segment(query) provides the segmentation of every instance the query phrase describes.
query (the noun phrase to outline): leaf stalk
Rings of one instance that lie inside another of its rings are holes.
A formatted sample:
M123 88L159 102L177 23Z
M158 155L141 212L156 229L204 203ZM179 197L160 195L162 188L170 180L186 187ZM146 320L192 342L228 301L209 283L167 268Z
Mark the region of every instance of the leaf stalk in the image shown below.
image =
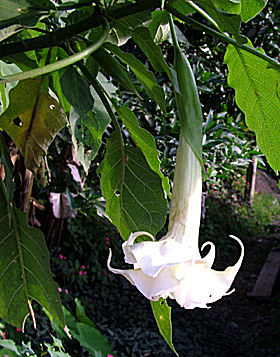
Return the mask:
M89 55L98 49L104 43L108 36L110 28L108 21L104 18L102 18L102 22L103 30L102 34L96 43L87 48L80 52L68 57L68 58L49 64L43 67L38 68L28 71L15 74L8 76L2 77L0 80L0 84L5 83L32 78L39 76L58 70L75 63L81 60Z
M211 36L213 36L221 40L222 42L231 44L248 52L262 59L271 65L274 69L280 70L280 63L262 52L246 44L238 44L236 40L228 36L213 29L198 22L189 17L182 14L177 10L168 4L166 3L165 8L167 11L186 23L186 25L191 26L201 31L202 31Z

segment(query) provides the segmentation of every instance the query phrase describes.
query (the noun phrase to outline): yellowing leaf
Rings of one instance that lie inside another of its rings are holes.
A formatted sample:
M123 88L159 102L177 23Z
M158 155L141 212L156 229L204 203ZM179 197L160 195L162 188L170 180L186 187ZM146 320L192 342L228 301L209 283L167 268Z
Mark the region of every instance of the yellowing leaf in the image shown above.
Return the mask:
M56 133L66 125L66 118L58 102L45 91L42 88L41 78L31 79L22 81L14 88L10 92L10 103L8 108L0 117L0 126L13 140L24 157L26 167L33 172L40 182L45 186L46 180L44 173L44 157L50 144L54 140Z

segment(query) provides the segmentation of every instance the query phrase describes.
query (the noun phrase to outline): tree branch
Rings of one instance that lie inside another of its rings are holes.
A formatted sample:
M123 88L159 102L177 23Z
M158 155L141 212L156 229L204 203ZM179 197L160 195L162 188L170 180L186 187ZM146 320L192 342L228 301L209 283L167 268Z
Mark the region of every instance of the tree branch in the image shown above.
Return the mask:
M11 55L23 52L57 46L62 42L68 40L74 36L83 32L99 26L100 24L98 17L101 14L97 10L93 15L75 24L64 27L56 30L47 35L12 43L6 44L0 46L0 58L7 57ZM115 9L103 15L113 21L118 20L126 16L128 16L144 10L148 10L152 11L160 6L160 0L140 0L133 4Z

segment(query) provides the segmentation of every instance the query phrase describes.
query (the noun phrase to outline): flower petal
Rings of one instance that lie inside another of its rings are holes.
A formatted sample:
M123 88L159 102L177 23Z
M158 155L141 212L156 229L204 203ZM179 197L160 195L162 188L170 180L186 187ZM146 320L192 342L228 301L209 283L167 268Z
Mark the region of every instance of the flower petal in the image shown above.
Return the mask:
M207 261L197 261L193 264L185 264L185 276L182 280L177 288L172 295L180 305L185 307L187 309L192 309L196 307L207 308L207 303L211 303L216 301L228 294L227 292L231 285L241 265L244 255L244 246L240 239L234 236L229 236L238 241L241 247L241 254L239 259L235 265L226 269L225 271L217 271L210 269Z
M123 248L125 262L129 264L136 264L137 262L132 252L131 251L131 247L137 237L145 235L149 237L154 241L156 239L148 232L142 231L138 231L140 232L131 233L127 241L125 241L122 245L122 250Z
M202 258L202 261L206 262L208 267L211 268L214 262L215 258L215 246L213 242L208 241L203 244L201 248L201 251L203 251L206 246L210 245L210 249L206 256Z
M170 293L174 291L178 285L178 280L173 277L168 268L159 273L157 277L153 278L145 274L139 269L130 269L126 270L114 269L110 265L112 253L110 249L107 264L109 270L114 273L123 275L125 277L129 280L131 284L136 286L141 293L147 298L151 300L157 300L161 297L167 297Z
M140 267L143 272L147 275L151 277L157 277L163 268L168 268L188 261L193 260L193 251L186 249L179 243L173 239L168 238L163 240L152 242L142 242L135 244L130 248L132 253Z

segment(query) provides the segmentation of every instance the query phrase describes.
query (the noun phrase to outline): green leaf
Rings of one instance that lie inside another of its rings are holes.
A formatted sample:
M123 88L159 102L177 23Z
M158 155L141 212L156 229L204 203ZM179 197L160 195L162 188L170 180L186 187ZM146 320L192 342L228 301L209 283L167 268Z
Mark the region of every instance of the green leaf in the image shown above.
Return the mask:
M95 326L94 324L85 313L85 310L78 298L75 299L76 311L76 316L77 320L78 320L83 323L89 326L91 326L95 328Z
M4 164L5 172L5 182L7 190L8 200L10 203L13 199L14 191L15 187L15 183L12 178L13 172L13 165L10 157L10 153L6 146L4 137L2 133L0 133L0 143L1 159L1 163Z
M93 78L95 79L96 78L99 71L100 67L96 61L94 60L92 56L88 56L86 59L85 64L86 67L90 73L92 77Z
M160 177L150 168L144 156L138 148L124 147L115 131L107 141L106 154L102 164L100 172L101 176L101 188L103 196L106 198L106 212L112 222L118 229L123 238L126 240L131 232L140 231L147 231L154 235L161 229L165 222L167 210L166 200L163 191Z
M23 330L26 317L30 312L33 318L33 312L30 301L35 300L49 311L60 325L64 327L64 318L58 292L58 286L53 280L53 275L51 272L49 264L49 253L45 241L44 235L39 229L28 226L26 219L26 215L18 209L12 206L8 209L3 190L0 191L0 215L1 219L0 242L1 249L0 262L0 315L3 320Z
M0 42L6 39L16 33L22 30L24 28L20 25L13 25L0 29Z
M92 54L92 56L96 62L100 65L101 68L115 80L123 87L129 91L137 95L139 95L137 90L129 77L128 73L125 69L109 52L102 48L100 48Z
M186 16L188 16L190 14L195 12L196 10L194 8L187 4L185 0L176 0L172 2L172 7L173 7L177 10L182 14ZM182 20L177 20L180 21Z
M268 1L269 0L241 0L241 15L242 21L247 22L251 19L255 17L257 14L261 12L266 5Z
M8 108L9 104L9 93L13 88L17 86L18 82L9 82L11 83L4 84L0 84L0 114L1 114ZM13 64L8 64L2 61L0 61L0 76L4 76L13 74L21 72L21 70L17 65Z
M78 330L78 334L73 334L74 338L78 340L81 346L83 346L92 356L99 357L107 357L110 353L112 356L113 352L112 349L106 337L101 334L97 329L90 326L86 324L77 322L77 326Z
M162 88L158 84L153 73L147 70L143 63L136 58L132 53L122 52L117 46L107 43L105 45L108 50L113 53L123 62L129 66L131 70L135 73L140 83L142 83L145 90L148 96L156 101L159 106L164 113L166 112L166 105L165 101L164 92Z
M150 32L147 28L143 27L139 27L132 33L132 37L134 41L138 44L141 49L145 54L155 70L156 71L160 72L164 72L166 71L167 65L164 59L160 46L156 45L152 38Z
M65 350L63 346L62 341L52 336L53 340L53 344L52 345L48 343L45 342L44 345L46 346L50 357L72 357L67 353L65 353Z
M247 39L239 33L241 22L241 18L239 15L235 14L229 14L219 11L214 5L212 0L197 0L198 4L214 19L222 31L227 32L233 35L235 38L238 44L243 44L247 42Z
M19 54L14 54L7 57L6 58L8 62L16 64L20 69L22 71L26 71L28 70L37 68L38 67L37 62L31 59L23 53L17 53ZM13 83L15 82L10 82L5 84L8 85L9 83Z
M152 21L149 23L148 28L151 34L153 40L158 44L168 39L169 32L170 30L168 18L168 12L164 10L156 10L152 12Z
M241 10L241 1L221 0L213 0L214 5L219 9L225 12L233 14L240 14Z
M91 162L97 154L101 144L103 134L110 121L110 118L103 104L93 88L90 88L87 83L74 68L70 67L64 72L61 78L61 86L63 94L68 101L73 107L70 113L70 119L69 117L72 133L72 138L76 153L76 156L83 166L87 173Z
M131 37L131 32L137 28L137 27L141 27L145 25L150 19L151 21L151 12L147 10L131 15L122 18L114 23L111 29L110 34L107 40L107 42L109 42L118 46L121 46L127 42Z
M61 77L61 85L62 91L65 97L68 101L78 113L82 117L86 116L89 111L91 111L94 105L94 100L91 94L89 86L85 80L81 76L73 67L68 67L65 71Z
M130 135L136 146L140 148L146 159L151 169L159 175L162 181L162 186L166 193L170 196L170 187L168 178L164 177L160 169L160 162L158 156L159 154L156 145L154 137L146 130L140 127L137 119L133 112L129 108L125 106L116 108L117 112L128 131Z
M23 11L28 9L29 7L29 2L25 0L1 0L0 9L0 21L6 20L20 15L21 13L21 8Z
M150 301L154 316L158 326L160 332L163 337L173 352L178 356L178 354L176 351L172 342L172 334L171 313L171 307L169 307L166 301L166 300L161 299L158 301Z
M0 346L4 347L5 349L9 351L9 355L8 356L6 351L6 356L13 357L14 356L21 356L21 354L18 349L18 348L13 340L5 339L7 340L0 340ZM0 356L5 356L2 352L2 349L0 352Z
M44 168L44 157L50 144L54 140L56 133L66 125L66 118L58 102L45 91L42 88L42 84L41 79L30 79L22 81L14 88L10 92L10 103L8 108L0 117L0 127L8 133L19 149L25 160L25 166L33 172L42 185L46 184ZM19 121L14 121L17 117Z
M52 88L57 96L59 100L59 102L63 109L66 114L69 114L70 112L71 106L70 104L65 97L62 91L61 84L61 78L64 72L65 71L61 70L59 71L55 71L50 74L50 75L52 79Z
M0 21L4 21L9 19L16 18L16 21L20 21L17 23L24 23L28 18L27 23L31 20L32 16L40 15L35 11L40 9L41 15L43 11L48 12L46 11L54 7L50 1L46 0L42 1L40 0L36 1L32 0L1 0L0 7Z
M276 69L267 69L267 62L251 54L246 51L232 45L228 45L224 60L228 67L229 72L228 79L228 84L235 89L236 102L240 109L244 112L247 126L256 133L257 142L260 148L265 155L269 163L276 173L280 168L280 123L279 119L280 111L280 73Z
M63 308L66 324L69 329L70 335L80 343L92 356L99 357L106 357L110 354L113 355L114 353L106 337L101 334L95 327L94 324L86 315L83 307L78 299L75 299L76 307L76 318L67 310ZM46 310L45 312L52 322L52 326L55 330L62 338L67 338L63 330L57 324L53 319L53 318Z

